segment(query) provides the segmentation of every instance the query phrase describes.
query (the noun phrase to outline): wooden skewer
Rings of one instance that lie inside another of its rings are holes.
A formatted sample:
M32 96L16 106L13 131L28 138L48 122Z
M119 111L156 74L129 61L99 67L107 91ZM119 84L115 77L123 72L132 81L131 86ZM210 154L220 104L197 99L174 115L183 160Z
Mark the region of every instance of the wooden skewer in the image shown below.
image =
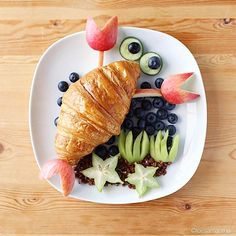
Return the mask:
M99 51L99 55L98 66L99 67L103 66L104 56L104 51Z

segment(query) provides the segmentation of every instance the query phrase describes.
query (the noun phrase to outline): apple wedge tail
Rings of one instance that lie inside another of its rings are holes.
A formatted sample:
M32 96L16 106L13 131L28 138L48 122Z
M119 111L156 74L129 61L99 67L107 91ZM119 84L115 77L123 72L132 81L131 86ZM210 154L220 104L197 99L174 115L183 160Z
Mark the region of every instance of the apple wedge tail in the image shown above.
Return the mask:
M71 165L69 165L66 161L58 159L53 159L55 160L50 160L47 162L46 163L41 170L40 175L39 177L42 179L49 179L53 176L57 174L59 174L60 175L62 191L64 196L67 196L72 191L74 184L75 180L75 176L74 171Z
M173 75L169 76L167 79L166 78L162 84L161 89L161 93L165 99L166 100L170 103L175 104L179 104L187 102L195 99L199 97L201 95L191 92L187 91L181 88L182 85L193 76L193 73L191 71L190 73L186 73Z

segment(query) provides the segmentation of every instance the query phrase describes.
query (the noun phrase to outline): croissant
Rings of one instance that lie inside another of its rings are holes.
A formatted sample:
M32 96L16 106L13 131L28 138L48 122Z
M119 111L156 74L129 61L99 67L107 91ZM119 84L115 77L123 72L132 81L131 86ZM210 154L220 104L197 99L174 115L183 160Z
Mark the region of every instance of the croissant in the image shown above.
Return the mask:
M55 139L55 147L59 158L67 161L71 165L75 165L84 156L92 152L95 147L109 140L111 136L120 134L120 127L129 109L132 96L134 95L137 81L140 75L139 63L126 61L117 61L105 66L97 68L91 71L74 84L72 84L64 95L62 100L62 104L57 126L57 133Z

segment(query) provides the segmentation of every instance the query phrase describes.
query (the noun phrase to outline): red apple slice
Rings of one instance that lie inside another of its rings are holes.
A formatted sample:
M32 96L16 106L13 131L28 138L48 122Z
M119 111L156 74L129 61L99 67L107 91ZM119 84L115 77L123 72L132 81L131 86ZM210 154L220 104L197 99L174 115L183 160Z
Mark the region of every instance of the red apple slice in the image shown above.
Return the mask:
M93 18L92 17L88 17L86 27L86 39L90 47L94 49L95 50L102 51L106 51L112 48L115 44L117 39L118 27L118 19L116 15L108 20L102 29L99 29L96 24Z
M190 73L186 73L173 75L169 76L167 79L166 78L162 84L161 88L161 92L164 98L170 103L175 104L180 104L189 101L193 100L199 97L201 95L191 92L187 91L183 89L181 89L181 86L188 80L192 77L193 73L191 71Z
M43 179L48 179L57 174L59 174L61 179L61 184L64 197L65 196L66 196L72 191L74 184L75 180L75 176L74 171L71 165L69 165L66 161L58 159L53 159L55 160L51 160L46 163L41 170L40 174L40 178Z
M133 97L133 98L146 97L161 97L162 95L160 89L136 89L135 93Z

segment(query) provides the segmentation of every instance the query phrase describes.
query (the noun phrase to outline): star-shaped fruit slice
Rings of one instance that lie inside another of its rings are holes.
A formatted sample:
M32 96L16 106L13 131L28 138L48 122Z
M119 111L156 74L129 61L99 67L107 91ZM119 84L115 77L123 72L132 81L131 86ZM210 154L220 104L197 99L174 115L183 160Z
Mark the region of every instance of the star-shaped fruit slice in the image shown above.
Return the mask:
M99 156L94 153L92 155L92 167L81 171L82 174L89 178L94 179L95 183L95 185L97 188L99 192L101 192L106 182L115 183L122 183L122 182L119 176L115 170L116 167L118 162L118 158L119 154L115 156L109 158L105 160L102 160Z
M125 180L131 184L135 185L137 191L140 197L144 195L148 190L148 189L155 188L159 187L159 183L157 181L154 177L154 175L158 167L146 167L146 168L140 164L135 163L135 171L133 174L129 174L127 179Z

